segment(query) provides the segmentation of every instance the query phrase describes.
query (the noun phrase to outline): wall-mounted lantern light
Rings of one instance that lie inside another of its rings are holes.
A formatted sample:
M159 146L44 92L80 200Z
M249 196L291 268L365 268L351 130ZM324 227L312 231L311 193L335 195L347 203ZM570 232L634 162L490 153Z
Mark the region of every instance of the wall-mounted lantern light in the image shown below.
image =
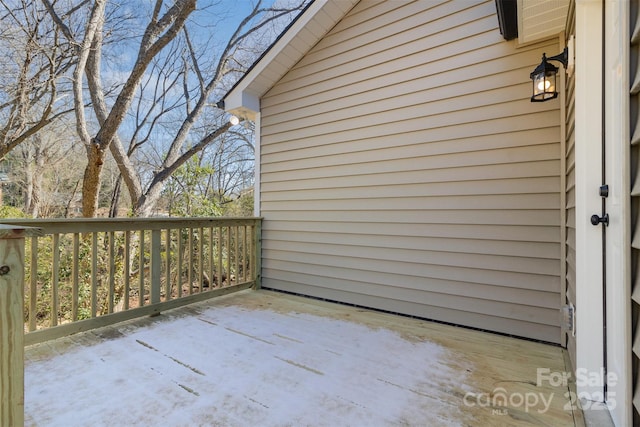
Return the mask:
M533 88L531 102L543 102L558 97L557 86L557 73L559 69L546 61L557 61L561 63L566 70L569 56L568 49L566 46L562 53L548 58L543 52L542 61L530 75L530 77L533 83Z

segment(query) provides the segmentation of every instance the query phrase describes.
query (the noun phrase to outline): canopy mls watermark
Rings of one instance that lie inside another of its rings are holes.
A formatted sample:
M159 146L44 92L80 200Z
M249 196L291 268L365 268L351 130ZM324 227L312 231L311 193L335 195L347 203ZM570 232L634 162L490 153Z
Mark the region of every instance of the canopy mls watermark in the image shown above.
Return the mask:
M605 383L614 387L618 381L618 375L613 372L607 372L603 369L596 371L590 371L585 368L578 368L575 373L564 371L553 371L548 368L537 368L535 387L545 387L541 390L523 392L519 391L509 391L503 387L497 387L489 392L467 392L463 399L465 406L470 407L476 406L490 408L493 415L507 415L510 408L530 412L545 413L549 411L555 398L561 398L564 403L562 407L564 411L585 410L611 410L616 407L615 392L609 392L605 397L603 392L575 392L570 390L569 385L575 375L575 384L579 387L585 386L603 388ZM549 387L564 389L562 392L550 391Z

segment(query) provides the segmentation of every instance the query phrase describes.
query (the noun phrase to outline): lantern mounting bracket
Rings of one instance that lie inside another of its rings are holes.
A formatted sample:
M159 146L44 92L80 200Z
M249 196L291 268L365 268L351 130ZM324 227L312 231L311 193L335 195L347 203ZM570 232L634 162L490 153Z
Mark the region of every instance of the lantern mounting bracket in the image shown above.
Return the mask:
M547 58L547 61L557 61L561 63L566 70L568 63L568 49L566 46L563 51L560 54Z

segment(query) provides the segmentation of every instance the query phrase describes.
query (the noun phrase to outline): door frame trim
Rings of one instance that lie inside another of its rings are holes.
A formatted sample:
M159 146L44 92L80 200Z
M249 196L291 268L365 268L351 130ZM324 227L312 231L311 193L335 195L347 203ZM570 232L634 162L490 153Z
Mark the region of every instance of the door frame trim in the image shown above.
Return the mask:
M631 227L630 188L631 184L630 155L629 63L630 51L630 41L629 2L605 2L605 40L607 41L605 85L605 140L607 180L610 189L607 207L611 220L607 232L606 257L607 291L607 351L608 371L616 376L616 380L608 383L609 401L612 405L610 412L616 425L631 425L633 412L632 397L632 377L631 274Z
M599 373L603 365L603 323L602 254L602 226L593 226L590 221L591 215L596 214L600 215L602 202L599 193L601 182L602 130L602 70L593 59L594 54L599 55L602 49L602 6L601 2L585 1L576 1L576 30L575 45L576 49L575 70L575 120L576 224L576 372ZM603 400L603 385L578 380L577 386L578 396L590 396L596 400Z

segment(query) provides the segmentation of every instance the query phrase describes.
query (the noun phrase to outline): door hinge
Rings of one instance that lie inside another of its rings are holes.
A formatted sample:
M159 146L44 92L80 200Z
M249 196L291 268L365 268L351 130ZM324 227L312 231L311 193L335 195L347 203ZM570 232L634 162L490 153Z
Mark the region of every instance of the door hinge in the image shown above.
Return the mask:
M609 194L609 188L607 184L600 186L599 191L599 193L600 197L607 198Z

